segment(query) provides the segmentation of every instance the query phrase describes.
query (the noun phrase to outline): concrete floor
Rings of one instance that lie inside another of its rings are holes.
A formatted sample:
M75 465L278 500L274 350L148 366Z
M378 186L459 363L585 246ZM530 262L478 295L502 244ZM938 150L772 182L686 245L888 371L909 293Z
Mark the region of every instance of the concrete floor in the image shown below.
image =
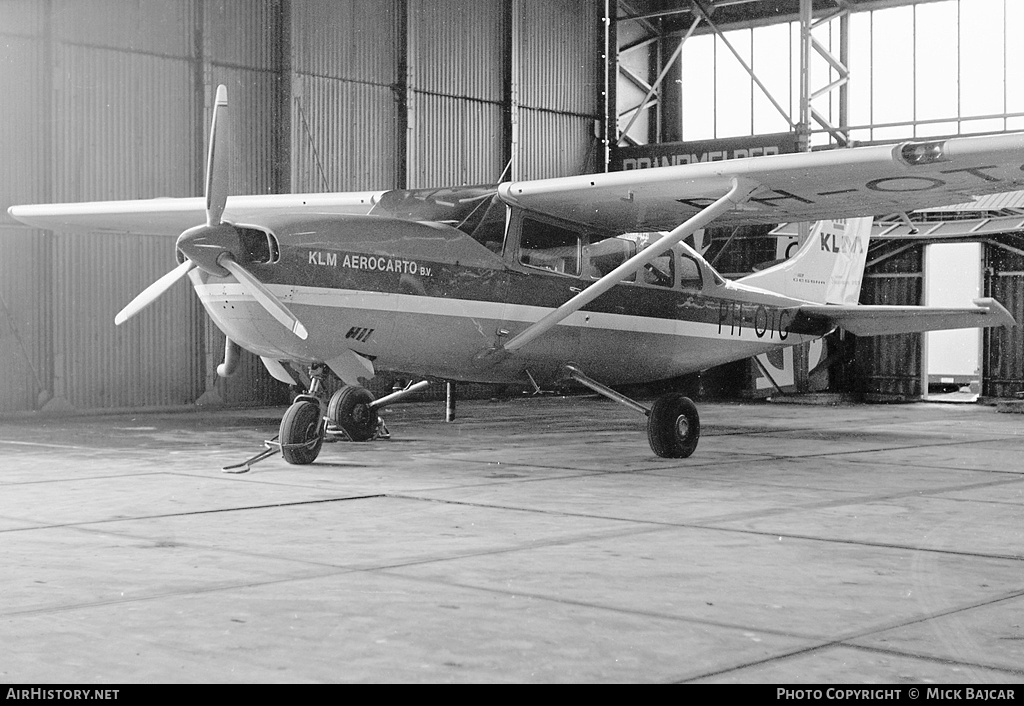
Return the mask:
M666 682L958 684L1024 684L1024 418L985 407L931 404L828 407L770 403L701 405L704 434L695 456L683 461L660 460L649 450L641 416L603 399L588 397L462 402L455 423L443 423L443 403L405 404L386 414L393 440L326 445L315 465L299 467L270 458L245 475L225 475L220 467L247 458L275 433L281 409L0 420L0 682L125 683L178 682Z

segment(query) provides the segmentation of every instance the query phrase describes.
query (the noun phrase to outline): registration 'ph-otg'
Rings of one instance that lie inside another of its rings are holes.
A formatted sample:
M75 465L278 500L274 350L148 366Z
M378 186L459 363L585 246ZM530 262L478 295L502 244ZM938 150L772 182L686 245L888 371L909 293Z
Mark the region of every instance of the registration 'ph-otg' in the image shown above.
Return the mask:
M43 700L117 700L119 689L55 689L33 688L25 689L7 688L6 699Z

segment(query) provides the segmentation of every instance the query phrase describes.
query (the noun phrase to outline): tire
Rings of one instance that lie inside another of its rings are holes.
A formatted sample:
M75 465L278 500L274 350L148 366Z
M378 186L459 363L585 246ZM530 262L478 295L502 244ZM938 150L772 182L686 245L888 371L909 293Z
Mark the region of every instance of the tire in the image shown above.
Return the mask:
M375 400L373 394L364 388L355 386L345 386L334 393L329 403L327 415L331 422L346 433L352 441L365 441L373 438L377 430L378 424L378 416L375 410L368 405Z
M700 426L699 415L695 405L689 398L680 393L670 393L656 399L648 420L648 437L651 448L661 458L685 458L690 456L697 447L700 434Z
M300 400L291 405L283 416L279 431L279 440L281 444L282 456L287 463L297 465L306 465L312 463L317 457L321 449L324 438L323 423L321 417L320 404L306 400Z

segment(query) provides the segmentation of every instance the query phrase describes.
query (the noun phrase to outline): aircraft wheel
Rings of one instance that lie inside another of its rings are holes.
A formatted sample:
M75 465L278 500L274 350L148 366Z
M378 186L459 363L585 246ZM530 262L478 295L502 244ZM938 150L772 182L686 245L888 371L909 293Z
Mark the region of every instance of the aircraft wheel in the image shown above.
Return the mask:
M291 405L282 418L279 434L283 459L289 464L304 465L312 463L317 457L323 444L324 434L320 404L307 400L300 400Z
M375 409L369 406L374 400L373 394L365 388L354 386L345 386L334 393L329 403L328 410L328 418L338 427L345 431L352 441L365 441L373 438L378 426L378 416Z
M658 456L666 458L685 458L690 456L696 448L699 440L700 432L699 414L693 402L680 393L669 393L656 400L648 420L648 435L651 448Z

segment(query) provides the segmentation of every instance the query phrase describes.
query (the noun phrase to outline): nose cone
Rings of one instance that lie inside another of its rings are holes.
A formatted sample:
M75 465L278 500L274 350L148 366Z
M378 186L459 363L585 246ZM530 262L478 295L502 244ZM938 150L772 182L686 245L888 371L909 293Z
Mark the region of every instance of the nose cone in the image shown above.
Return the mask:
M242 259L242 250L240 237L236 229L230 224L223 223L218 225L200 225L184 231L177 240L177 248L190 260L203 270L214 276L225 277L230 274L220 263L222 256L226 253L236 260Z

